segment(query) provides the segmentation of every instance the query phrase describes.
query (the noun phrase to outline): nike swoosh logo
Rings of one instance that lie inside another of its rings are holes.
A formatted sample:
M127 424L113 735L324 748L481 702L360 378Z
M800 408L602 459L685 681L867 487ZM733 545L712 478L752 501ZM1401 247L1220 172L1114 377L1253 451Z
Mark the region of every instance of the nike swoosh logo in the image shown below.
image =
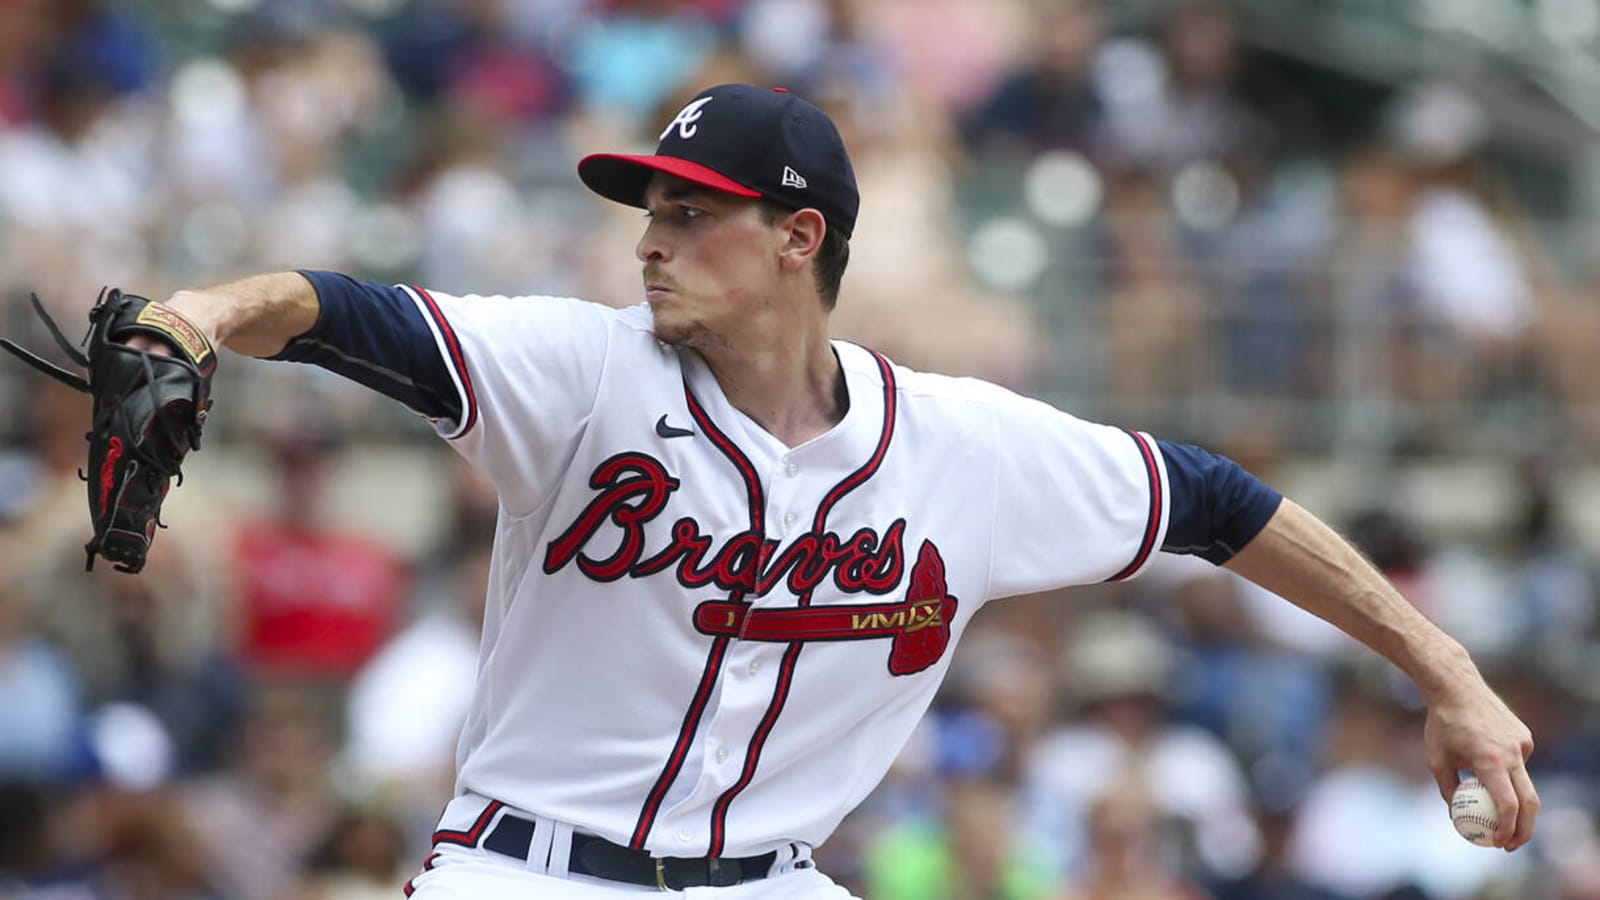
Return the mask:
M659 437L664 438L691 437L696 433L691 429L685 429L672 426L667 423L667 416L665 413L655 424L655 431Z

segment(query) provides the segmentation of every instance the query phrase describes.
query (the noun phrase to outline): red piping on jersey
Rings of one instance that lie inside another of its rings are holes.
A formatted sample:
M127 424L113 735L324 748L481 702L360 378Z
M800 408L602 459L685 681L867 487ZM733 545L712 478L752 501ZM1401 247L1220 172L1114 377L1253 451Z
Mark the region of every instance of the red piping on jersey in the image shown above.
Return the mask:
M483 833L496 814L506 805L502 801L494 800L489 802L469 829L462 831L438 830L432 834L432 844L448 844L471 847L475 847L483 837Z
M1150 497L1147 526L1139 548L1132 562L1106 581L1119 581L1132 576L1143 566L1153 550L1159 530L1164 500L1159 467L1153 449L1143 435L1134 431L1126 431L1137 444L1145 464L1149 487Z
M630 843L631 849L642 850L657 815L665 792L678 775L721 668L729 637L718 637L714 641L692 702L684 717L677 740L664 768L647 796Z
M895 379L890 365L886 358L874 351L870 351L877 363L884 383L884 411L879 442L872 456L863 465L833 488L818 507L813 523L813 531L818 534L823 533L826 517L838 500L874 475L886 454L894 428L897 400ZM802 606L809 605L810 593L799 599Z
M436 851L427 856L423 863L422 870L424 873L432 869L435 862L441 854ZM414 893L415 889L414 883L415 877L406 881L402 888L404 895L409 898Z
M782 660L772 699L767 710L753 735L745 756L745 763L738 780L719 797L713 808L708 856L716 857L722 855L725 843L726 817L728 809L734 799L752 780L766 739L770 734L787 700L797 659L805 643L797 641L789 645Z
M693 699L685 715L674 747L661 773L646 798L630 842L631 849L642 850L659 811L665 793L678 776L718 677L729 639L725 636L715 639ZM713 422L685 383L685 396L690 414L713 443L729 460L739 472L746 485L752 532L760 538L764 537L764 502L760 480L753 464ZM746 592L739 590L732 592L729 602L739 604Z
M477 405L473 385L465 363L462 349L455 333L431 294L424 288L413 286L413 288L424 300L440 329L451 355L453 365L459 377L464 390L467 408L463 412L464 424L453 438L457 439L463 437L470 432L477 419Z
M731 802L751 783L765 743L787 699L797 659L805 643L797 641L790 645L783 658L771 702L748 747L740 778L723 793L713 807L709 856L721 856L725 845L726 815ZM880 354L872 352L881 374L884 388L884 409L879 441L871 457L860 467L842 480L827 494L819 505L813 520L813 533L822 534L828 515L839 500L872 477L881 465L893 436L897 407L896 383L890 363ZM799 607L809 606L813 593L809 591L798 599Z
M431 839L432 845L447 844L471 847L477 846L489 824L505 804L497 799L488 803L468 829L458 831L441 829L434 832ZM429 871L440 854L436 852L431 854L424 860L423 872ZM414 890L413 879L406 882L403 886L403 891L406 897L410 897Z
M754 466L738 447L717 427L685 383L685 396L691 415L701 426L712 441L738 470L746 485L748 505L751 515L751 531L764 535L764 502L760 480Z

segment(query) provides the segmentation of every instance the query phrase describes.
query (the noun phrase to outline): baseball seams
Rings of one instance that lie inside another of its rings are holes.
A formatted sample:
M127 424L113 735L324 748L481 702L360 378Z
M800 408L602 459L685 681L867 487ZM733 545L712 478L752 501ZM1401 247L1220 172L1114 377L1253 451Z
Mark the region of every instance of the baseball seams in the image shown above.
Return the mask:
M1493 836L1498 824L1497 812L1486 788L1474 778L1469 778L1461 783L1452 796L1450 807L1452 821L1458 833L1473 843L1482 846L1493 846Z
M1480 816L1459 817L1455 821L1457 832L1471 842L1481 846L1493 846L1493 831L1495 823Z

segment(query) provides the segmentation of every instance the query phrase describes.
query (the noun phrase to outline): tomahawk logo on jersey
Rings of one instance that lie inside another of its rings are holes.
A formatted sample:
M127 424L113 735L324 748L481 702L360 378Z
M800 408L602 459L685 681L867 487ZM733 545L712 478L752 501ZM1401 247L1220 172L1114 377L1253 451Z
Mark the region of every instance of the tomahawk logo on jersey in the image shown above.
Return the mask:
M1209 454L1081 420L984 382L912 372L860 346L834 341L849 396L848 413L832 430L798 447L786 447L728 403L700 356L658 343L647 306L621 310L569 299L469 297L359 283L329 273L307 272L324 303L318 327L286 348L281 357L316 362L405 401L493 480L501 500L476 696L459 748L459 797L441 822L448 834L469 833L490 802L560 820L610 841L663 856L745 856L822 840L879 781L932 699L959 635L989 599L1136 575L1168 537L1218 559L1231 555L1215 510L1173 497L1223 496L1231 470ZM1232 527L1247 538L1271 515L1275 502Z

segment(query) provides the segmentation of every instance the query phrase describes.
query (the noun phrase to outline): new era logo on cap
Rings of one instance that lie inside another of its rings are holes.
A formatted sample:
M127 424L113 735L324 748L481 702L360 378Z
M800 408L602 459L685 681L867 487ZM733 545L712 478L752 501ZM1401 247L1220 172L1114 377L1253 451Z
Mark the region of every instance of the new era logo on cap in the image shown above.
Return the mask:
M816 208L832 227L850 236L860 203L851 163L835 124L817 107L782 89L767 90L746 85L722 85L706 89L684 106L662 131L654 155L595 154L582 159L577 170L584 183L605 198L643 208L645 192L655 172L664 172L709 188L745 197L765 197L790 208Z

